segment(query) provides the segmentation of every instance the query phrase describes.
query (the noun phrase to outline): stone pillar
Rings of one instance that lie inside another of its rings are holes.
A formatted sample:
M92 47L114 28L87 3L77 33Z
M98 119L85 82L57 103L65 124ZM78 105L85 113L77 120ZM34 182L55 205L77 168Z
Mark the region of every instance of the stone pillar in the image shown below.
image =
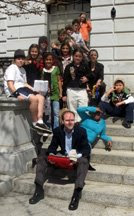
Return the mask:
M32 159L35 155L35 151L31 141L31 132L30 130L31 118L29 110L29 106L28 102L19 102L17 99L13 98L7 98L3 96L4 97L0 97L0 174L4 174L12 176L16 176L20 175L26 171L26 163Z

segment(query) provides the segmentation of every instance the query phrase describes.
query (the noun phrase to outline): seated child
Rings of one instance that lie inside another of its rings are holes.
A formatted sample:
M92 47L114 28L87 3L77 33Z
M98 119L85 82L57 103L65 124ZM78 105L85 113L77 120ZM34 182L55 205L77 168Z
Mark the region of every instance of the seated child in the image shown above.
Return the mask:
M99 105L102 111L107 114L113 116L123 117L125 118L122 124L125 128L131 128L131 123L133 123L134 107L134 98L131 96L130 91L126 86L125 88L125 84L121 79L117 79L114 83L113 87L108 90L102 97L101 100L100 105Z
M81 118L80 126L86 129L88 141L89 144L91 149L93 148L95 143L98 137L99 138L100 138L106 142L106 150L110 151L112 147L112 141L111 137L107 136L106 133L106 125L105 121L102 117L102 111L97 106L97 108L92 106L88 106L84 107L80 106L82 107L78 107L77 110L78 113ZM91 166L90 164L89 169L92 170L94 170Z
M44 101L44 97L36 92L34 92L32 87L28 84L27 83L26 76L26 72L24 68L23 67L25 60L25 54L23 50L18 49L18 50L15 51L14 56L14 63L9 66L6 71L4 77L4 88L5 92L8 97L15 97L20 101L29 100L30 104L29 108L32 116L33 126L33 128L42 130L47 133L51 133L51 132L47 126L43 123L43 115Z

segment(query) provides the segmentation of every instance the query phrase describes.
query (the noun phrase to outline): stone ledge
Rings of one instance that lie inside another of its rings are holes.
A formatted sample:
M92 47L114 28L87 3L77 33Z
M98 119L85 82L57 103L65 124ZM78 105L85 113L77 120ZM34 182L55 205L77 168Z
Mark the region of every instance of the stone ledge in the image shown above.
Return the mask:
M0 111L11 110L16 110L29 109L29 103L28 101L24 101L20 102L18 99L11 97L1 96L0 99Z

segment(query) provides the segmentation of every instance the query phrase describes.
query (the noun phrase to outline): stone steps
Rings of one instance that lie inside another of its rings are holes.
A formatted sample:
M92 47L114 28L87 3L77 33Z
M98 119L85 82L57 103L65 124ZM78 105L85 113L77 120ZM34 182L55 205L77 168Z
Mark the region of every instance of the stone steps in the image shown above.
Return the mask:
M102 182L118 184L125 184L134 185L134 169L133 167L121 166L112 165L98 164L92 163L92 165L95 169L96 167L96 171L88 171L87 175L86 180L93 181L98 182L96 181ZM70 172L70 171L68 172L65 170L56 169L55 171L53 168L52 173L53 177L55 176L63 178L63 177L67 177L67 176ZM30 161L27 165L27 173L35 173L36 168L32 169L31 167L31 163ZM73 173L72 174L73 176Z
M112 138L112 143L113 141L112 146L112 150L121 150L130 151L134 151L134 139L133 137L129 137L115 136L111 136ZM103 141L101 140L99 140L95 146L95 148L102 149L106 148L105 147L105 145Z
M116 150L112 150L111 152L108 152L103 149L94 149L92 150L91 161L92 163L103 164L115 165L122 166L132 166L133 168L134 164L134 152L129 151L125 151L121 150L120 151Z
M107 130L106 134L110 136L118 136L129 137L133 137L134 139L134 126L133 126L129 129L124 128L122 125L120 125L108 124L107 127L106 132Z
M130 129L125 129L121 124L121 120L118 122L112 123L112 117L107 122L107 134L112 136L113 142L113 148L111 152L104 151L104 143L100 140L92 151L91 165L96 168L96 172L88 172L86 179L86 184L83 191L82 201L88 203L96 203L105 206L114 206L121 207L134 208L134 152L134 126ZM71 181L68 180L68 173L64 170L52 170L52 175L48 182L45 183L44 187L45 191L45 195L51 198L66 200L69 202L73 192L74 186L74 182L72 185L72 178L70 178ZM27 173L17 178L13 179L13 190L18 193L29 194L33 194L35 189L34 185L35 173L35 167L33 170L31 167L31 161L27 165ZM43 145L43 148L47 148L51 140L51 135ZM71 177L73 177L73 174L69 175Z
M114 184L101 182L87 181L83 191L82 197L82 201L87 202L102 204L106 206L111 206L109 205L115 206L132 207L133 209L134 205L134 187L131 185ZM56 179L54 179L50 182L45 183L44 187L46 196L64 200L70 200L71 197L73 192L74 186L74 184L70 183L69 185L68 182L64 181L59 181ZM33 194L34 192L34 179L35 175L31 173L27 174L25 174L22 176L13 180L14 188L14 192L17 192L25 194Z
M117 118L113 117L108 117L106 120L106 124L108 125L109 124L118 125L122 125L122 120L123 122L124 118L119 118L115 117ZM115 120L115 122L112 121Z

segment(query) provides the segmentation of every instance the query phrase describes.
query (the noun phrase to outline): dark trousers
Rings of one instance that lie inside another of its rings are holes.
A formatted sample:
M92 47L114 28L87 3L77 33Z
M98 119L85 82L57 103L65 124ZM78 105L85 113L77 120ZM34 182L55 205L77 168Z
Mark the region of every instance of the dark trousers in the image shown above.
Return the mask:
M122 105L118 107L115 106L110 104L110 103L105 102L101 101L99 105L100 108L103 112L112 116L123 117L126 119L124 120L132 123L134 119L134 103L130 103L125 105Z
M43 157L42 156L38 158L38 160L36 170L35 184L38 184L42 186L43 187L44 182L47 180L50 167L51 166L47 160L47 156ZM78 188L83 188L85 179L86 177L86 175L88 171L89 162L87 158L83 157L82 157L78 159L78 163L76 169L76 176L75 185L75 189Z

